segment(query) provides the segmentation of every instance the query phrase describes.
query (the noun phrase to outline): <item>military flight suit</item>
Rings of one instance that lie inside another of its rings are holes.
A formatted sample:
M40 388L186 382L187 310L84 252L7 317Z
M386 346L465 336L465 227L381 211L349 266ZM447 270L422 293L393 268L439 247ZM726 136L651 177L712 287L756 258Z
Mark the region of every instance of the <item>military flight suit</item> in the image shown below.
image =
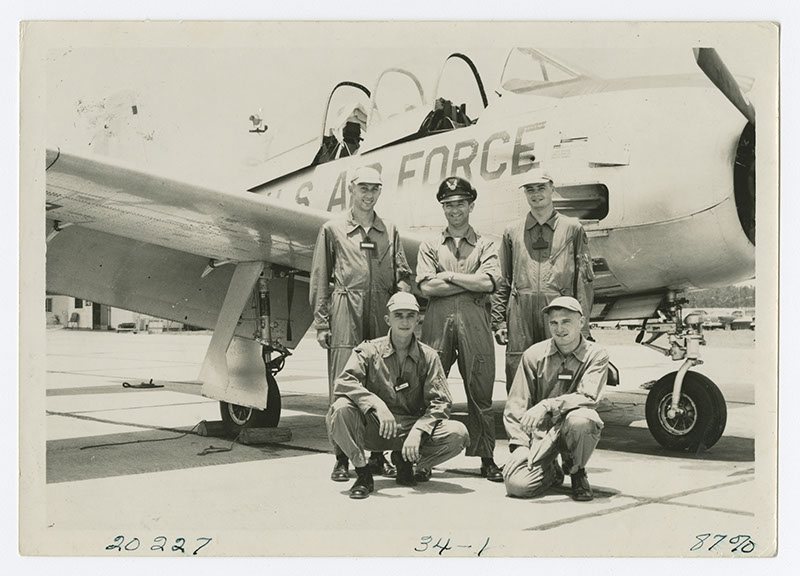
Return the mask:
M468 418L467 427L470 437L470 445L466 455L492 458L495 445L494 422L492 411L492 397L495 373L494 345L490 326L489 293L467 292L430 299L422 327L422 341L437 350L446 374L448 374L454 362L458 361L458 369L463 379L468 401ZM458 245L446 227L438 241L424 242L420 246L417 262L416 279L418 285L444 271L468 274L487 274L494 284L501 273L493 241L477 234L471 226Z
M498 250L501 274L496 291L492 296L492 329L496 331L505 327L509 333L506 354L506 389L510 389L522 353L532 345L550 337L549 329L540 310L558 296L574 296L581 304L586 321L583 332L586 337L590 334L588 327L593 299L593 271L587 236L578 219L562 215L555 211L541 226L529 212L526 218L506 228Z
M555 460L559 452L570 457L572 464L570 474L586 466L600 438L603 423L595 409L607 380L609 357L604 348L583 338L577 348L565 357L551 339L536 344L524 352L515 376L504 411L504 423L513 452L503 471L507 491L509 495L520 497L532 497L546 490L556 480ZM520 423L525 412L543 401L549 415L549 424L530 435L523 430ZM532 451L535 455L533 469L528 469L528 456ZM514 446L530 448L517 451Z
M355 348L342 373L337 377L334 391L336 398L326 417L329 439L358 467L366 466L363 450L401 450L410 431L417 428L423 435L418 466L429 469L457 455L470 441L464 424L449 419L452 401L440 361L433 349L413 339L406 357L401 364L391 341L391 335L374 340L365 342ZM373 412L382 403L394 416L397 426L397 436L387 439L379 436L378 420Z
M396 227L375 215L372 226L367 232L357 223L351 211L347 211L343 216L327 221L320 230L316 244L312 263L309 294L314 313L314 327L318 330L330 330L331 336L328 356L329 400L333 402L333 388L335 380L342 371L354 347L364 340L380 337L389 331L384 319L387 301L396 290L397 282L409 280L411 273Z

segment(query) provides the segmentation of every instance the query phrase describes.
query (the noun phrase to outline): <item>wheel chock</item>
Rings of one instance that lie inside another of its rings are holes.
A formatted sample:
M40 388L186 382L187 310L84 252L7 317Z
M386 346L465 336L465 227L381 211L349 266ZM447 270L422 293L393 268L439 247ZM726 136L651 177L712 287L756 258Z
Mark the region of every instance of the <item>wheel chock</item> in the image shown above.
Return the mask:
M203 420L198 425L198 435L203 436L224 437L229 435L222 420L216 421L209 421Z

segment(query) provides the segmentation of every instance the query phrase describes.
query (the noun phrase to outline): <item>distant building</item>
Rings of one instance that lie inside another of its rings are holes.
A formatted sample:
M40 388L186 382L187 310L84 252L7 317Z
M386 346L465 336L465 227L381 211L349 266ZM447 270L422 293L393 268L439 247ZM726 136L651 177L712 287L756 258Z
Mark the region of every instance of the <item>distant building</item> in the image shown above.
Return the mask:
M115 330L119 324L128 323L134 323L139 331L146 331L152 327L154 331L171 330L183 330L183 324L176 322L166 321L147 315L67 296L47 294L45 298L46 326L62 326L69 329L96 330Z

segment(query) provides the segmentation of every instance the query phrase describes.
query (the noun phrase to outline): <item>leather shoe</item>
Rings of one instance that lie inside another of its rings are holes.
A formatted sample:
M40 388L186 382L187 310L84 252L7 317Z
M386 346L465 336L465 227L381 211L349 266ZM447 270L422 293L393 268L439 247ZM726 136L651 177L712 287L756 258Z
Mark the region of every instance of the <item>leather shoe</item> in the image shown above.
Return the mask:
M502 471L496 464L493 460L491 460L486 462L482 465L480 470L481 476L487 478L487 480L494 482L503 482L503 476Z
M356 468L357 478L350 490L350 499L364 499L368 497L370 493L374 491L374 481L368 465L362 468Z
M331 473L331 480L338 482L344 482L348 481L350 477L348 469L349 462L347 458L341 459L337 458L336 463Z
M413 487L417 485L417 481L414 475L412 462L405 461L399 451L392 451L391 458L396 468L396 482L401 485Z
M396 477L397 472L394 466L388 462L382 452L374 453L369 457L368 462L369 467L372 474L392 478Z
M417 482L428 482L432 475L432 470L429 468L421 467L417 467L416 472L415 470L414 477Z
M590 485L584 468L581 468L571 475L572 491L572 499L578 501L591 501L594 497L592 489Z

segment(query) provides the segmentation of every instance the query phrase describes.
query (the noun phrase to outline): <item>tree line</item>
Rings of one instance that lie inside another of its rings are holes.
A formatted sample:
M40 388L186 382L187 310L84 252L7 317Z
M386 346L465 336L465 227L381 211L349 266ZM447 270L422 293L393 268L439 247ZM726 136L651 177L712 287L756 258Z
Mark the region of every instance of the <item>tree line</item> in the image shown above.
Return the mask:
M755 286L727 286L729 287L712 288L688 293L686 296L689 302L683 306L695 308L736 308L755 307Z

